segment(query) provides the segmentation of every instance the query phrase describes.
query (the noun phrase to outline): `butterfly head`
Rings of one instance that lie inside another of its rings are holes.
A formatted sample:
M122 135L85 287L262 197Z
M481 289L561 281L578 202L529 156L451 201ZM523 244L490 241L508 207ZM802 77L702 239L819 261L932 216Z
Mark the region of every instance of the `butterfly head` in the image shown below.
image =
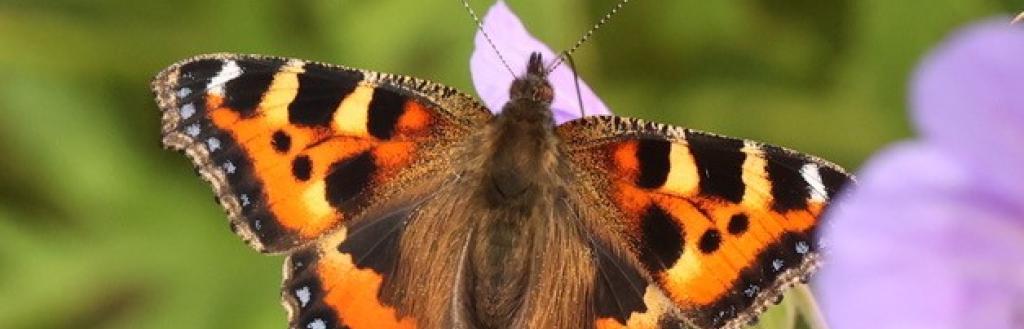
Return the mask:
M527 100L537 102L545 105L549 105L553 102L554 92L552 87L549 82L542 58L540 53L532 53L528 61L526 74L515 79L510 88L510 100Z

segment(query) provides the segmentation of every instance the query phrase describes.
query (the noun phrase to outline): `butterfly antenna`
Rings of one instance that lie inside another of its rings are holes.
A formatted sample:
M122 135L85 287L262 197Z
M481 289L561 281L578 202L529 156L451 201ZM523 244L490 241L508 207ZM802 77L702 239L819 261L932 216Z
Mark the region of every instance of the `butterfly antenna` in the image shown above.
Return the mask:
M499 59L513 77L517 76L501 53L497 48L494 43L485 30L482 22L470 5L467 0L461 0L464 7L475 22L479 31L482 33L485 39L492 49L495 52Z
M605 24L610 21L611 18L615 16L624 5L630 1L628 0L621 0L606 14L585 33L571 48L564 52L551 64L547 70L547 72L551 72L556 68L569 56L570 56L580 47L601 27Z
M563 52L562 56L566 59L573 73L573 79L575 87L580 113L581 118L586 116L582 98L581 91L579 83L579 78L571 54Z

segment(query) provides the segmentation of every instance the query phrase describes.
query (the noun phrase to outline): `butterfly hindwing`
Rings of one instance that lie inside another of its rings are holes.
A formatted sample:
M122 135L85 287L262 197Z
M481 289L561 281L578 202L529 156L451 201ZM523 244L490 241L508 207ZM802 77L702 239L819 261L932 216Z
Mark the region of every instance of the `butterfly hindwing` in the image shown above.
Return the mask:
M192 160L202 176L213 184L218 200L227 209L233 229L258 250L269 252L282 252L314 240L338 227L340 223L363 216L375 206L407 194L421 184L416 178L444 168L445 153L450 143L489 119L492 115L472 98L447 87L417 79L293 59L249 55L215 54L200 56L175 64L159 74L153 84L163 115L163 141L166 146L184 151Z
M416 327L414 318L382 297L382 289L394 279L399 250L399 240L410 212L404 210L369 221L363 221L354 225L345 224L340 229L316 243L296 250L285 263L282 296L289 315L290 328L302 329L313 328L327 329L338 328L366 329L377 328L411 329Z
M595 320L593 324L595 329L639 329L644 328L675 329L690 328L685 323L678 307L669 299L653 280L642 271L640 267L623 255L619 255L610 248L598 244L591 247L595 256L595 277L593 302Z
M610 210L604 225L617 228L634 256L640 271L646 274L675 305L678 312L664 311L663 321L683 321L701 328L738 328L750 321L770 303L780 297L783 290L811 273L818 264L817 235L818 219L830 200L851 178L837 166L819 159L774 146L638 120L618 117L590 117L565 123L557 131L566 142L568 155L595 205L604 205ZM628 328L646 327L631 324L631 317L618 313L617 325ZM610 316L599 320L616 319Z

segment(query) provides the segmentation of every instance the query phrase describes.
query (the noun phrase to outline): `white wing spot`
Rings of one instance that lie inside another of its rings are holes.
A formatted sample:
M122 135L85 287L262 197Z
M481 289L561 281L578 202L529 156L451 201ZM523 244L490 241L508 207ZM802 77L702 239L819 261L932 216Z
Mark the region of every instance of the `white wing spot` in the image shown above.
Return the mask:
M318 318L317 318L308 323L306 326L307 329L326 329L326 324L322 319Z
M192 124L186 127L186 134L187 134L192 137L196 137L200 134L201 130L199 124Z
M179 116L180 114L181 119L189 119L196 111L195 106L191 103L190 103L183 105L179 110Z
M222 166L222 167L226 173L230 174L234 174L235 173L237 168L236 167L231 161L226 161Z
M247 194L241 194L239 197L242 206L244 207L249 205L251 203Z
M755 296L759 290L759 287L755 285L751 285L743 291L743 292L746 297L751 298Z
M255 220L253 225L256 231L261 230L262 226L262 224L261 220L257 219L258 220Z
M207 145L210 151L215 151L219 149L221 145L221 142L216 138L212 137L208 139L207 140Z
M300 307L305 307L309 303L311 296L310 290L308 286L303 286L295 291L296 296L300 302Z
M808 244L804 241L801 241L796 244L795 249L797 253L802 255L808 253L810 248Z
M784 265L784 261L781 259L775 259L772 263L772 267L774 271L778 272Z
M823 202L827 201L829 197L821 178L818 165L812 163L807 163L801 168L800 172L803 178L810 188L810 200L818 202Z
M188 96L191 94L191 90L192 89L183 87L177 91L177 97L179 98L183 98Z
M242 71L235 61L231 60L225 62L218 74L212 78L207 87L210 93L222 96L224 95L224 85L229 81L241 75Z

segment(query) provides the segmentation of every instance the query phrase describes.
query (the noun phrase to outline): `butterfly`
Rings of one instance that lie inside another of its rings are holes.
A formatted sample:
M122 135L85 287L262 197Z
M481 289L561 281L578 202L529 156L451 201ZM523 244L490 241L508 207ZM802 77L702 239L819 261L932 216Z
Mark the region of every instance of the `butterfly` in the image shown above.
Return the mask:
M541 55L535 53L510 87L510 100L497 115L466 93L426 80L302 60L255 55L213 54L186 59L160 72L152 84L162 116L163 144L184 152L214 189L229 218L232 230L260 252L286 254L282 295L292 328L739 328L750 322L790 286L811 274L821 261L817 232L822 211L851 178L840 166L781 147L637 119L614 116L588 116L556 125L551 112L553 93Z

